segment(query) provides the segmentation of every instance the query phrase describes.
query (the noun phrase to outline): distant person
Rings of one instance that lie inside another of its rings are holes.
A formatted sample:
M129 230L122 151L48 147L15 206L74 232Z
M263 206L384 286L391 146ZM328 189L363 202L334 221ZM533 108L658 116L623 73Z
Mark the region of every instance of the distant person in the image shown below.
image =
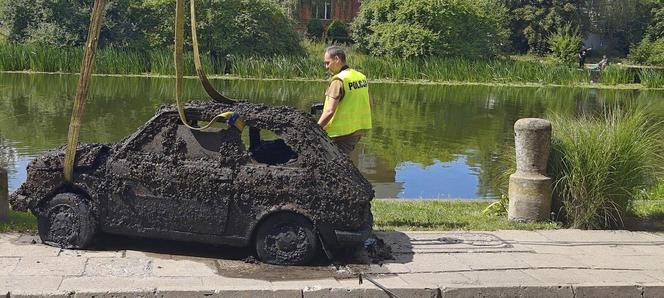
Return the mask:
M608 67L608 59L606 55L603 55L603 57L597 65L599 69L604 69L607 65Z
M585 64L585 60L587 55L589 54L587 53L593 49L591 48L583 48L579 51L578 56L579 68L584 68Z
M341 151L350 156L365 131L372 128L371 101L369 95L367 79L365 75L349 67L346 63L346 55L343 49L337 46L332 46L325 49L323 58L326 69L333 75L325 95L326 97L322 113L318 121L319 125L324 129Z

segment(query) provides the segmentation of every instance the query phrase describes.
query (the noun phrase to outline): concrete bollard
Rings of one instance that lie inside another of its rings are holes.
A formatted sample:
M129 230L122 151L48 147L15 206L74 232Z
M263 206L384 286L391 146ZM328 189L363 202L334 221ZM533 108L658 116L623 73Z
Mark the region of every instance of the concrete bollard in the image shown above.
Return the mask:
M508 219L512 221L530 222L548 219L551 210L552 196L552 179L546 176L546 172L551 140L551 123L547 120L535 118L525 118L517 121L514 126L515 136L517 171L509 178L509 202Z
M0 221L7 221L8 219L9 206L8 199L8 178L7 171L3 168L0 167Z

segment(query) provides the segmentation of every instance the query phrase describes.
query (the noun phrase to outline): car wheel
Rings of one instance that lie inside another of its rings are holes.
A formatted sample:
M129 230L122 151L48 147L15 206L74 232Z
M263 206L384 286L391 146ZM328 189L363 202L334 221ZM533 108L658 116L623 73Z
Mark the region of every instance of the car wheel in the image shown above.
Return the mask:
M281 213L270 217L261 224L257 230L255 243L256 247L256 251L260 260L267 263L279 265L304 265L309 263L317 253L319 249L319 243L311 223L303 217L298 215L287 213Z
M71 193L62 193L57 195L47 202L38 214L38 230L41 240L46 244L66 248L73 248L77 249L84 248L91 242L96 230L96 222L88 202L84 198L79 195Z

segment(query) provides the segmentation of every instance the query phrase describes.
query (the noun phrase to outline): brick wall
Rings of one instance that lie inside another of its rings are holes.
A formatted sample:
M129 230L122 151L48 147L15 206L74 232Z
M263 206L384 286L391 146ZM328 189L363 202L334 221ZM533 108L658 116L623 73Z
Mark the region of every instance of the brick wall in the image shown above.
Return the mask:
M329 13L329 19L320 19L326 27L332 20L337 19L347 23L351 22L357 14L359 10L360 4L359 0L330 0L331 10ZM307 25L312 18L315 18L314 11L315 6L314 1L308 0L301 0L298 9L294 14L296 21L296 30L300 32L305 32ZM324 9L321 7L321 13L324 13ZM325 3L325 1L316 1L320 3Z

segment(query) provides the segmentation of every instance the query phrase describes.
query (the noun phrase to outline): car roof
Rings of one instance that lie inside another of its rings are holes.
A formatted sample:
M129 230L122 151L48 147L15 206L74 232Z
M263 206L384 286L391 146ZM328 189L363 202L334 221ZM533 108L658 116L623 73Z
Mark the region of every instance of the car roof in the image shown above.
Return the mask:
M270 130L285 139L287 143L300 151L311 147L315 150L326 155L328 159L340 158L342 154L326 135L311 115L292 107L284 106L271 106L260 104L244 102L239 102L232 104L228 104L211 101L193 100L184 105L185 113L187 120L200 121L209 121L219 114L226 112L237 112L247 126ZM160 107L153 117L134 133L121 142L123 147L139 135L154 121L166 115L177 116L177 105L165 105Z

